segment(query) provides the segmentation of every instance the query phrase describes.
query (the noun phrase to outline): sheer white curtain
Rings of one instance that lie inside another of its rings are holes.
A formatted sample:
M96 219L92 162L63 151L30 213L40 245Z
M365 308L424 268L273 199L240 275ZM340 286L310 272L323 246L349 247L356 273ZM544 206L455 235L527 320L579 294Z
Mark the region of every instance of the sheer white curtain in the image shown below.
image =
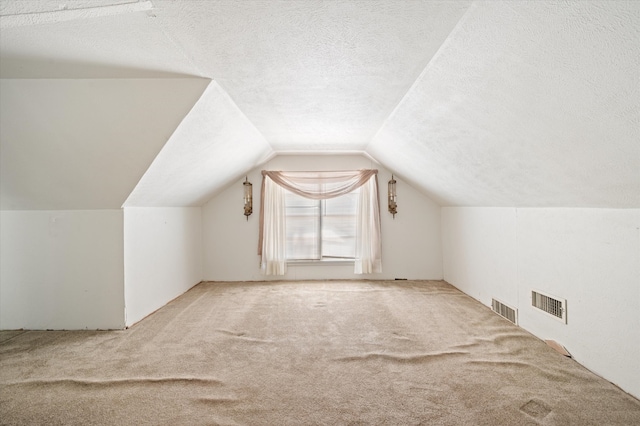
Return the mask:
M285 243L286 237L285 194L285 189L269 178L263 177L261 203L261 245L259 249L259 254L261 254L261 268L264 274L269 275L284 275L286 272L286 247Z
M286 271L286 221L284 196L285 189L307 198L324 199L336 197L350 192L357 188L361 188L358 205L356 255L354 272L358 274L382 272L381 254L379 201L377 179L377 170L359 170L355 171L307 172L262 171L263 179L261 192L260 233L258 253L261 257L261 269L265 275L284 275Z
M354 273L359 274L382 273L381 254L380 225L379 199L378 195L377 174L362 185L360 191L360 196L358 202L356 232L356 255Z

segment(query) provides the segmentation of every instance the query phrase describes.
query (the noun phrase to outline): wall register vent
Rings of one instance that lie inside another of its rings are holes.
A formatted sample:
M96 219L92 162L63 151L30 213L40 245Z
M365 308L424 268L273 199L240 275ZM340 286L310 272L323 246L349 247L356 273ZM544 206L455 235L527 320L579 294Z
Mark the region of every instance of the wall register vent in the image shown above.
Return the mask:
M566 299L561 299L536 291L532 291L531 296L532 302L532 306L539 309L566 324L567 322L567 311L566 307L567 303Z
M515 324L517 324L517 311L516 309L505 304L495 299L492 299L492 309L494 312Z

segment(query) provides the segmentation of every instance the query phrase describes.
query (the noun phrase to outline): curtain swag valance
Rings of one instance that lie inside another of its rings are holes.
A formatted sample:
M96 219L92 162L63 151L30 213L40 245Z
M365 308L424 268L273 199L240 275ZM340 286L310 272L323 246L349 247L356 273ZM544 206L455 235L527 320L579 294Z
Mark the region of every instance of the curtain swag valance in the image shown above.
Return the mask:
M355 270L357 274L381 272L381 254L379 201L377 179L378 170L372 169L350 171L306 172L262 171L263 178L261 190L260 231L258 253L261 257L261 268L266 275L284 275L286 271L286 257L285 248L286 244L284 190L312 199L319 200L337 197L351 192L358 188L362 188L359 196L356 228L357 232Z
M358 188L368 181L372 176L377 175L378 170L372 169L348 171L314 172L294 172L270 171L262 170L262 176L267 176L277 184L298 195L308 198L318 200L332 198L346 194Z

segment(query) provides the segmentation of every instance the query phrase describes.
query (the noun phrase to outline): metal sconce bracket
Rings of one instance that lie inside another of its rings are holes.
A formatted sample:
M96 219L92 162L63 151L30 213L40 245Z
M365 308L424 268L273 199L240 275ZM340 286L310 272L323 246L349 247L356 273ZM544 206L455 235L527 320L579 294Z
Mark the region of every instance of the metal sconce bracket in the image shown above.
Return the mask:
M393 173L391 179L388 183L388 211L392 214L394 219L397 212L397 200L396 185L396 181L394 178Z
M243 183L244 193L244 214L248 222L248 217L252 214L253 204L252 206L253 201L252 196L252 184L248 180L247 175Z

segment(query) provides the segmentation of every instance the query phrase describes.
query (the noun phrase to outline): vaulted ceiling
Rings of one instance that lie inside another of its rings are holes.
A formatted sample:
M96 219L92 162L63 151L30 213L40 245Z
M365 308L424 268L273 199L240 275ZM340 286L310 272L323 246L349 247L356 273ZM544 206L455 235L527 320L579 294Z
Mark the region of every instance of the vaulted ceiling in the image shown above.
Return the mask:
M199 206L231 182L274 155L289 153L362 153L372 157L442 205L600 207L621 208L640 207L640 1L496 1L298 0L230 1L33 0L28 2L0 0L0 146L2 209L115 208L122 206Z

